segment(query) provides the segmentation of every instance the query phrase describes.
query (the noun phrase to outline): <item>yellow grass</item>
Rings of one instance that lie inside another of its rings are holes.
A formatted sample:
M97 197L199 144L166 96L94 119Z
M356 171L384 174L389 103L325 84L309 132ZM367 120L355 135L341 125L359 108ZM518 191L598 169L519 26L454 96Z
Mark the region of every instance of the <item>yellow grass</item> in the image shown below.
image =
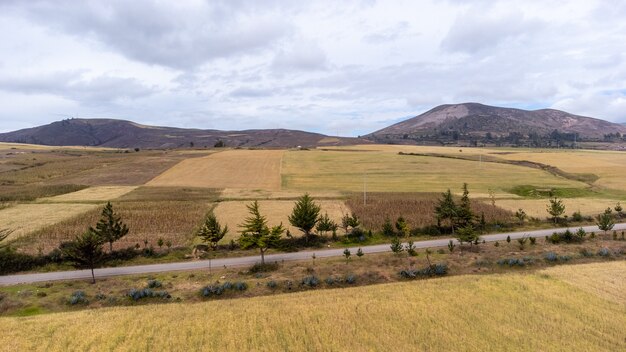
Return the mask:
M111 308L16 318L0 318L4 333L0 335L0 348L9 351L95 351L105 350L128 351L150 350L303 351L604 351L623 350L626 333L626 307L544 274L504 274L487 276L460 276L440 279L331 290L319 290L299 293L189 304L174 304ZM598 270L614 270L615 263L600 264Z
M64 203L60 204L20 204L0 210L0 228L6 228L14 230L9 238L13 239L17 238L51 224L57 223L73 217L87 212L100 206L96 204L75 204Z
M616 205L616 201L612 200L593 198L566 198L561 200L565 206L565 214L569 216L576 211L580 211L583 216L593 216L601 213L608 207L613 207ZM542 219L551 216L547 213L546 208L549 203L549 199L496 199L496 205L500 207L514 212L521 208L530 216Z
M51 146L31 144L19 143L14 143L0 142L0 150L90 150L94 151L115 150L119 150L116 148L97 147L75 146Z
M147 184L153 186L177 186L223 188L260 189L267 190L280 190L280 175L281 159L284 151L278 150L229 150L204 157L185 160L153 179Z
M626 261L620 261L609 264L605 263L596 263L581 265L571 265L555 267L543 271L549 275L564 281L593 294L616 302L626 306Z
M215 215L222 224L228 225L230 232L222 241L224 243L230 242L231 239L237 239L239 236L239 226L249 215L246 205L252 203L249 201L229 201L225 202L220 202L214 210ZM302 232L296 228L291 226L288 220L294 205L295 201L269 200L259 201L261 214L267 217L269 226L279 225L282 221L284 227L290 231L293 236L302 235ZM343 214L349 211L345 204L341 201L321 200L315 202L320 205L322 214L327 212L330 218L339 223Z
M139 186L97 186L93 187L78 191L53 197L42 198L37 201L41 202L55 203L64 202L99 202L112 200L122 196L136 189Z
M256 189L257 190L247 189L226 188L221 193L221 198L229 200L235 200L242 199L240 200L261 199L295 199L302 196L303 192L289 191L272 191ZM338 199L346 196L342 192L334 191L315 191L308 194L317 199Z
M587 186L583 183L569 180L552 175L544 171L521 166L491 163L480 163L472 161L424 156L406 156L398 155L396 150L386 150L380 151L326 151L318 150L285 152L283 168L283 188L287 190L303 190L310 191L317 190L362 191L365 183L368 191L390 192L442 192L449 188L459 189L464 182L469 183L471 191L485 194L491 189L497 193L503 193L517 185L530 184L546 188L559 187L582 188ZM375 148L380 146L369 146Z

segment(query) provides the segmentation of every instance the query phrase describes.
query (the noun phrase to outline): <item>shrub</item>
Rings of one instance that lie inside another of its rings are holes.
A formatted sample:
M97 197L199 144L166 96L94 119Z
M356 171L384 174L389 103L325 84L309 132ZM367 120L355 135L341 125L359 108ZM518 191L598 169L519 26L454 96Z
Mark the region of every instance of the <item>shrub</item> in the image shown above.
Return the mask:
M303 278L301 282L302 287L303 286L314 287L318 286L320 282L318 278L315 276L308 276L304 278Z
M143 289L133 289L129 290L128 295L132 300L137 301L142 299L151 298L160 298L167 299L172 298L167 291L155 291L149 288L145 288Z
M220 285L209 285L207 286L202 288L200 291L201 296L205 297L209 297L218 296L222 295L224 291L223 287Z
M523 267L527 265L532 264L533 260L531 257L526 257L522 258L503 258L497 261L497 264L501 266L508 265L509 267L520 266L518 267Z
M89 303L89 302L86 298L84 291L75 291L69 298L68 300L68 304L71 305L83 304L85 305Z
M575 234L568 229L566 231L559 233L560 232L555 232L549 237L549 241L554 244L563 243L561 242L568 243L581 243L584 239L584 234L578 230L576 234Z
M255 263L249 270L250 273L256 273L269 272L277 270L279 268L279 264L277 263L265 263L263 264L259 263Z
M534 237L529 237L529 240L531 245L535 245L536 243L536 238Z
M234 285L234 289L238 290L239 291L244 291L248 289L248 287L247 283L243 282L236 282Z
M159 280L153 279L152 280L148 280L147 288L159 288L163 285L162 284Z
M544 257L546 261L550 262L554 262L558 261L558 256L553 252L547 252Z
M580 211L579 211L572 213L572 221L579 222L583 221L584 219Z
M278 286L277 282L273 280L266 282L266 285L268 288L273 289L277 288Z
M402 278L409 279L424 278L428 277L441 276L446 275L448 271L448 268L446 264L434 264L421 269L412 269L402 270L399 274Z
M106 299L107 298L105 294L101 293L97 293L95 297L96 299L101 301Z
M332 277L328 277L324 280L327 285L334 285L335 283L335 279Z
M224 282L222 285L223 290L229 290L233 289L233 285L232 283L227 281L228 282Z
M447 246L450 253L452 253L454 250L456 246L453 240L449 240L448 244Z
M346 275L345 282L349 284L353 284L356 283L357 278L356 275L352 274Z
M580 251L581 256L586 257L593 257L594 255L594 253L585 248L582 248Z
M600 256L605 257L606 257L610 256L610 252L608 248L604 247L599 250L597 254Z

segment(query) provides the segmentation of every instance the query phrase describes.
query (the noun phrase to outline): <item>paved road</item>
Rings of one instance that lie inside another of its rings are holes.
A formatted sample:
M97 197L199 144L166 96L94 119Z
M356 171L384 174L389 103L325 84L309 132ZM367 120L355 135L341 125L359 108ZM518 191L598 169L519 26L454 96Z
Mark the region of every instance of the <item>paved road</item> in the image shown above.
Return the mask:
M141 274L200 269L209 269L209 260L194 261L109 268L95 269L96 277L105 277L136 274ZM91 279L91 274L89 270L79 270L75 271L69 271L0 276L0 285L11 285L23 283L31 283L48 281L82 279ZM314 253L317 258L338 257L343 255L344 247L335 249L324 249L266 255L266 261L271 262L306 260L311 258ZM520 232L502 233L481 236L486 242L503 241L509 236L513 239L529 236L540 238L550 235L555 231L564 231L565 228ZM235 267L250 266L259 261L259 256L216 259L210 261L213 268L222 267ZM415 247L419 249L437 247L445 247L449 242L450 238L431 240L415 242ZM390 244L381 244L361 247L364 253L377 253L390 251ZM614 230L626 230L626 223L615 224ZM585 226L584 229L588 232L594 231L599 232L598 226ZM358 245L350 250L355 253ZM575 231L577 227L570 228Z

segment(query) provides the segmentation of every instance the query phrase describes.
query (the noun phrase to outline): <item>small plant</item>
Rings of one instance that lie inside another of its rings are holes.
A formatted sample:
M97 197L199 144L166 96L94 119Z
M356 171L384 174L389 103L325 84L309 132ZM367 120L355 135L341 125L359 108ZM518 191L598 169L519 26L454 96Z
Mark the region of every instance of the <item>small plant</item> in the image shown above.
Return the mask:
M170 250L172 246L172 242L169 240L168 239L165 243L165 244L168 249L169 250Z
M350 274L346 276L345 281L345 282L349 284L353 284L356 283L357 279L357 278L354 274Z
M525 244L528 238L524 236L525 237L518 238L517 241L519 245L520 250L523 250L525 246Z
M594 255L594 253L586 248L582 248L580 251L581 256L586 257L593 257Z
M399 254L403 251L403 247L401 242L398 236L395 236L392 240L390 247L393 253L398 254Z
M326 284L330 286L330 285L334 285L335 283L335 279L332 277L328 277L324 280Z
M617 231L614 230L612 236L613 240L617 240L618 238Z
M417 256L418 254L415 248L415 245L413 241L411 240L407 242L406 249L408 255L411 256Z
M511 241L511 237L509 236L511 235L507 236L506 241L508 243L512 242Z
M234 289L238 291L244 291L248 289L248 285L244 282L236 282L234 285Z
M70 297L68 300L68 304L71 305L83 304L85 305L89 303L89 302L86 297L84 291L75 291Z
M365 255L364 254L364 253L361 248L358 248L357 252L356 253L357 257L360 258Z
M165 242L164 241L162 237L160 237L159 239L158 237L157 244L159 247L159 249L163 249L162 248Z
M580 211L577 211L572 214L572 221L579 222L583 221L584 219Z
M497 241L495 241L494 245L495 247L499 247L499 242Z
M437 252L439 254L444 254L445 252L445 250L443 249L438 249Z
M147 285L148 288L159 288L163 285L162 284L159 280L152 279L154 280L148 280Z
M266 285L268 288L273 289L277 288L278 286L277 282L273 280L266 282Z
M450 253L454 252L454 250L456 246L453 240L449 240L449 241L447 246Z
M417 269L413 270L412 269L402 270L399 274L402 278L409 279L424 278L428 277L441 276L446 275L448 271L448 268L446 264L433 264L421 269Z
M602 257L608 257L610 256L610 252L608 248L604 247L599 250L597 254Z
M224 291L223 287L220 285L209 285L207 286L202 288L200 291L201 296L205 297L209 297L218 296L222 295Z
M312 288L318 286L320 282L318 278L315 276L308 276L304 278L303 278L301 282L302 287L303 286L307 286Z
M545 254L544 259L549 262L554 262L558 261L558 256L553 252L549 252Z
M595 232L591 232L590 237L592 239L594 239L596 236Z
M263 264L259 263L255 263L249 270L250 273L256 273L269 272L277 270L279 268L279 264L275 262L273 263L267 263Z
M529 237L530 245L535 245L536 243L536 238L534 237Z
M346 259L346 262L347 264L351 256L351 252L347 247L343 252L343 254Z
M132 289L128 292L128 296L133 300L136 301L147 298L160 298L167 299L172 298L167 291L154 291L148 287L143 289Z
M581 226L576 232L576 236L577 236L582 239L586 236L586 232Z

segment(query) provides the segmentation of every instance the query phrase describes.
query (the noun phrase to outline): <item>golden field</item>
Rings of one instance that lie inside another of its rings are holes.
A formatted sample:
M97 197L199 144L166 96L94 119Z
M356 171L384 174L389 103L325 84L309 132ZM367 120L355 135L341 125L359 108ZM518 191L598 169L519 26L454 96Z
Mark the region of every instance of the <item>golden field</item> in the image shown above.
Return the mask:
M616 200L593 198L567 198L561 200L565 206L565 214L571 217L572 213L579 211L585 216L591 216L602 213L608 207L613 208L616 204ZM548 199L499 199L495 201L497 206L508 210L514 212L521 208L525 211L528 216L535 217L539 219L543 219L551 216L547 213L546 208L549 203Z
M223 188L233 188L279 190L280 186L281 161L284 151L280 150L230 150L217 153L204 157L185 160L150 181L147 185L156 186L177 186Z
M626 306L622 298L605 291L599 295L587 289L587 275L600 272L595 282L601 285L615 285L609 281L614 272L624 275L624 262L571 266L572 270L586 274L561 279L563 269L559 267L536 273L462 276L428 280L329 290L316 290L306 292L188 304L157 304L146 306L108 308L16 318L0 318L4 333L0 337L0 349L8 351L83 351L108 350L125 351L152 350L305 351L335 350L370 351L408 350L415 351L615 351L623 349L626 336ZM623 291L624 279L616 283L623 289L611 292Z
M106 202L120 197L135 190L138 186L98 186L94 187L90 187L79 191L56 196L39 199L39 202L59 203L68 202Z

